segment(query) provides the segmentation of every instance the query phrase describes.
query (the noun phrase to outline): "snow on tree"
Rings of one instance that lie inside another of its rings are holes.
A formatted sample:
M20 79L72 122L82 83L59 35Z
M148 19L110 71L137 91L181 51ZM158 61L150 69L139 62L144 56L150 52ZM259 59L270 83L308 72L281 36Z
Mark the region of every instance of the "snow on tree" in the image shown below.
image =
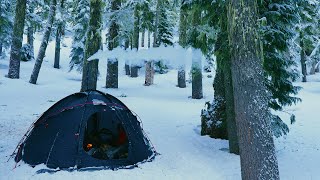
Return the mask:
M82 71L83 64L84 60L84 54L86 38L86 34L88 27L90 13L89 0L78 0L77 6L75 8L77 13L75 13L74 24L74 28L73 26L74 31L74 35L73 39L72 48L70 56L71 57L70 64L70 70L74 69L75 67L78 71Z
M14 79L19 79L20 73L20 52L22 45L23 37L23 33L25 21L26 9L26 5L27 1L25 0L17 0L15 14L15 18L13 30L10 56L10 61L9 68L8 77Z
M97 85L98 73L98 66L99 60L97 59L92 61L88 61L88 58L95 54L97 52L98 52L101 47L101 41L102 19L102 15L103 1L101 0L90 0L90 15L88 28L86 36L85 55L84 57L83 68L82 78L81 91L93 90L96 89Z
M36 60L31 76L29 82L32 84L36 84L40 71L43 60L45 56L46 51L48 44L48 43L52 29L52 28L54 21L56 12L57 0L52 0L50 6L50 10L48 18L48 21L45 28L43 37L38 54Z
M2 55L3 49L6 49L10 47L12 39L11 37L13 29L13 5L11 1L9 0L0 0L0 56Z

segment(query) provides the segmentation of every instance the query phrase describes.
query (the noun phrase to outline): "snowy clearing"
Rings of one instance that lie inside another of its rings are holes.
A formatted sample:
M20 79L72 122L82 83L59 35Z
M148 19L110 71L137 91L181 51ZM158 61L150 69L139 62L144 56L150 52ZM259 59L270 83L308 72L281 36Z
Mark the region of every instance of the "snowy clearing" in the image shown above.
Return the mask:
M60 171L53 174L45 173L37 175L36 170L46 168L42 165L34 168L22 163L14 169L15 164L13 160L7 161L10 155L14 150L19 141L35 119L56 102L69 94L79 91L81 83L81 75L76 72L68 72L69 54L71 44L70 39L66 37L65 42L68 48L62 48L62 55L61 70L53 69L54 43L50 43L39 77L37 86L28 83L34 62L21 62L21 79L13 80L3 77L8 71L8 57L0 62L0 173L0 179L106 179L218 179L241 179L239 156L227 153L228 142L224 140L213 139L200 136L200 112L206 101L213 101L212 78L207 78L207 74L204 75L204 100L194 100L188 98L191 94L191 83L184 90L176 87L177 71L171 71L167 74L155 76L155 84L150 87L143 86L144 74L141 70L139 78L132 78L125 76L123 71L120 71L119 84L119 90L104 89L106 70L106 61L99 61L100 74L98 85L98 90L109 93L123 101L128 107L139 115L143 123L143 127L156 149L161 155L157 156L153 162L145 163L136 168L129 170L120 170L114 171L110 170L75 172ZM294 112L297 117L297 122L290 126L290 132L287 136L276 139L276 148L281 179L320 179L318 164L320 160L320 128L319 117L320 86L320 73L309 78L310 83L296 83L304 88L299 95L304 102L290 108L286 111ZM39 47L39 41L35 41L36 55ZM124 64L120 64L121 69Z

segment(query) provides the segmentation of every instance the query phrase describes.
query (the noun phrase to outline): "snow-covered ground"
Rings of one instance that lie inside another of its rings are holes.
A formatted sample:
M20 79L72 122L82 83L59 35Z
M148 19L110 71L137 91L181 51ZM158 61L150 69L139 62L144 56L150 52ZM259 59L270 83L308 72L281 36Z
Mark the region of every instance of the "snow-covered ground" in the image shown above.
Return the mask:
M13 80L3 77L8 71L8 58L0 61L0 179L125 179L218 179L241 179L239 156L227 153L228 142L224 140L218 140L200 136L200 112L205 102L213 100L212 78L204 77L204 92L205 98L201 100L194 100L190 98L191 92L191 85L184 89L176 88L176 71L171 71L167 74L155 76L155 85L148 87L143 86L144 76L141 71L139 78L131 78L126 76L120 71L119 90L104 89L106 70L106 61L99 61L100 77L98 83L98 89L113 95L123 101L128 107L139 115L142 120L144 128L156 149L161 155L157 156L154 161L145 163L134 169L113 171L109 170L78 172L59 171L53 174L37 174L36 171L45 167L40 165L34 168L22 163L16 168L13 160L7 161L10 155L28 128L37 117L56 102L69 94L79 91L81 83L81 75L75 72L68 72L70 38L64 40L67 47L62 48L62 56L61 69L53 69L54 43L50 43L39 77L37 86L28 83L33 68L34 62L21 62L21 79ZM296 114L297 122L290 126L291 131L287 136L275 140L281 179L320 179L318 163L320 162L320 125L319 121L320 87L320 74L308 78L312 81L304 84L297 83L304 88L299 95L304 101L286 110ZM39 48L39 41L36 41L35 48Z

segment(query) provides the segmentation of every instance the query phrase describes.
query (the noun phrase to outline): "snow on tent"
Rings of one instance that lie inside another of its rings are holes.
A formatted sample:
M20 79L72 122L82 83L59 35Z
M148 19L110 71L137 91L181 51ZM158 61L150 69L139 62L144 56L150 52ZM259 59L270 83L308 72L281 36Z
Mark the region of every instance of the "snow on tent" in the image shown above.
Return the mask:
M126 168L134 167L139 163L153 160L156 153L149 140L143 130L136 116L119 100L111 95L96 91L88 91L73 94L61 100L50 108L32 125L30 129L22 139L14 153L16 162L22 160L29 165L34 166L41 164L45 164L48 168L73 169L83 169L91 167L100 167L109 169ZM98 153L101 147L107 141L111 148L106 148L104 156Z

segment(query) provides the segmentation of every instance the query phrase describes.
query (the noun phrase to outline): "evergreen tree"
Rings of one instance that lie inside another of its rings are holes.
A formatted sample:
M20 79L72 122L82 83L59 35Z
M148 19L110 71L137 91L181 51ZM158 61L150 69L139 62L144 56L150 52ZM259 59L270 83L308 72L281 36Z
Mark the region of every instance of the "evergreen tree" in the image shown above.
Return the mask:
M171 5L169 0L160 0L158 1L159 5L159 20L158 25L156 28L158 29L157 40L157 46L162 45L169 46L173 45L173 37L174 19L172 5Z
M99 60L95 60L89 61L87 59L94 54L100 49L101 45L101 35L102 21L102 17L103 1L101 0L90 0L90 17L88 29L86 36L87 40L86 39L85 52L83 68L82 79L81 91L94 90L95 90L97 86L98 72L98 64Z
M16 8L15 13L15 18L13 32L12 37L12 42L10 56L10 61L9 68L8 77L14 79L19 79L20 73L20 52L22 45L23 37L23 33L25 21L26 9L26 5L27 1L25 0L17 0Z
M259 16L257 10L257 0L245 0L241 1L235 0L231 0L228 4L228 33L230 48L232 77L237 77L232 79L234 94L234 98L235 116L239 141L241 168L242 179L246 180L267 179L279 179L279 172L273 139L270 125L270 117L268 107L268 98L267 89L264 82L263 69L262 65L263 55L259 34L258 24L257 20Z
M297 28L299 35L300 52L301 72L303 77L302 78L302 82L306 82L307 80L307 63L311 61L316 61L314 56L320 53L316 51L319 51L319 45L318 43L319 39L319 28L318 24L319 18L319 2L317 1L305 0L298 0L297 4L300 20L299 26ZM314 65L316 64L315 62Z
M71 71L74 67L75 68L79 71L83 71L82 70L84 59L84 53L86 38L86 32L88 28L89 17L90 13L89 0L78 0L78 2L75 8L77 13L74 14L76 14L74 20L74 34L71 53L70 55L71 59L70 64L70 69Z
M291 83L299 76L293 69L296 65L295 61L290 56L289 50L290 46L290 40L295 36L294 25L297 21L297 15L294 0L263 0L259 6L260 18L260 28L261 28L264 56L263 66L266 73L265 81L267 88L271 93L272 97L269 101L269 107L276 111L282 111L285 106L289 106L302 100L299 98L293 96L297 94L300 87L295 86ZM288 126L282 121L280 117L276 115L272 115L271 125L273 133L277 137L287 134L289 130Z
M118 0L112 0L110 3L111 6L110 11L111 15L110 18L108 37L108 50L110 50L110 51L119 46L119 27L117 17L114 13L118 11L119 10L121 6L121 2ZM107 67L106 87L107 88L118 88L118 59L116 59L108 58Z
M12 3L8 0L0 0L0 56L2 55L3 49L6 49L10 46L12 39L11 37L13 29L13 14L12 7L13 7Z
M65 0L60 0L60 4L57 9L56 24L57 24L56 33L55 53L54 62L54 68L60 69L60 54L61 40L63 33L64 35L65 23L65 13L66 15L65 6Z

